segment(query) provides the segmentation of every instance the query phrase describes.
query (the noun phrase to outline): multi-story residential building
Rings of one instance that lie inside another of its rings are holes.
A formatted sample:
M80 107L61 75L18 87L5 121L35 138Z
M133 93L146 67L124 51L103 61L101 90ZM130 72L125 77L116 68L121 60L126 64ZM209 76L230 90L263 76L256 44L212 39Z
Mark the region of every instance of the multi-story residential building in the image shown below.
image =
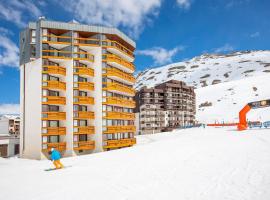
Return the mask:
M4 115L0 116L0 135L3 134L7 135L10 134L19 135L20 131L20 119L19 115Z
M136 103L136 118L137 134L148 134L161 132L165 131L169 131L175 128L195 124L195 112L196 114L195 97L194 88L188 86L182 81L171 80L169 81L158 85L153 88L143 88L137 92L135 97Z
M83 24L57 22L41 19L35 23L31 22L25 30L21 32L20 39L21 97L21 156L30 158L41 159L48 156L47 152L53 147L61 151L64 156L70 156L110 150L130 146L136 143L134 136L135 131L134 120L135 116L133 111L135 104L133 98L135 94L133 87L135 80L132 73L136 70L133 63L134 59L135 42L117 29L99 26L81 25Z

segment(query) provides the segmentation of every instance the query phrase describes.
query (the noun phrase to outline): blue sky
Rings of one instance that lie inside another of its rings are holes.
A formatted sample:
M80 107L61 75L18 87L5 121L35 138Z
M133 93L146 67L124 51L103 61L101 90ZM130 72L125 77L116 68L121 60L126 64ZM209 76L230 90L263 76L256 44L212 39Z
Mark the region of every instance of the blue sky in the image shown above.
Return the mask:
M239 50L268 50L270 45L270 1L266 0L146 0L109 0L105 1L99 0L41 0L37 1L31 0L0 0L0 95L0 113L14 113L18 112L19 97L19 75L18 60L19 48L18 44L19 40L19 32L30 21L35 21L40 16L45 16L47 19L59 21L69 21L73 19L86 24L98 24L117 27L135 40L137 44L136 59L135 63L138 72L149 67L154 67L191 58L204 53L224 53Z

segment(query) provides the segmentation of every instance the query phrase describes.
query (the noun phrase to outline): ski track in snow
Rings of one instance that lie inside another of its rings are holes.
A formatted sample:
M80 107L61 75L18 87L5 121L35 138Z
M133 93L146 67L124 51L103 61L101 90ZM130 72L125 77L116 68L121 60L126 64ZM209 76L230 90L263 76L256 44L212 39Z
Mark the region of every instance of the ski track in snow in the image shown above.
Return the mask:
M62 159L63 164L71 167L66 169L47 172L42 171L52 166L49 160L40 161L21 159L0 159L0 180L1 193L0 199L15 200L25 199L29 200L66 199L96 199L103 200L107 199L126 200L153 199L158 200L173 199L207 200L211 199L228 200L270 200L270 129L256 130L249 130L242 132L238 132L233 129L213 128L197 128L137 137L139 145L129 148L84 156ZM19 187L15 186L19 182Z

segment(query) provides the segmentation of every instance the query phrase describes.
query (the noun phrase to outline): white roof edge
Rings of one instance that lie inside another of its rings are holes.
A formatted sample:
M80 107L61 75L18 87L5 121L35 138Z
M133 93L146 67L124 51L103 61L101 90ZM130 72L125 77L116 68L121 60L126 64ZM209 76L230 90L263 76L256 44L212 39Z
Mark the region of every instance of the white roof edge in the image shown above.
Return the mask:
M41 27L54 28L72 30L82 31L91 32L95 32L107 34L113 34L117 35L127 42L128 43L135 48L136 48L136 44L134 40L133 40L124 33L118 29L113 27L109 27L94 25L90 25L74 23L66 22L51 21L47 20L40 20L40 25ZM36 27L36 23L34 22L29 22L28 27L28 28L33 29L37 28Z

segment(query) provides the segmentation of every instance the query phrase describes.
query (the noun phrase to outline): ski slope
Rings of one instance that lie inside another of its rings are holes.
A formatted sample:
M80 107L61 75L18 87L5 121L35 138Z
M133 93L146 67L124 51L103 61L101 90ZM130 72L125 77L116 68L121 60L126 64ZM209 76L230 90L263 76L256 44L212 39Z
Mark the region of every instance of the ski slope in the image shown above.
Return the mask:
M73 167L47 172L43 171L53 165L49 161L40 161L21 159L0 159L0 199L11 200L49 200L60 199L71 200L75 199L84 200L88 199L109 200L159 200L170 199L208 200L212 199L225 200L270 200L270 129L237 132L233 129L197 128L153 135L140 136L137 138L139 144L130 148L78 157L61 159L64 165Z
M259 75L261 76L250 77L239 80L222 83L201 88L195 90L196 96L196 103L197 109L196 118L199 122L206 123L223 122L228 123L233 122L237 122L240 120L238 118L239 112L246 104L250 102L263 100L270 99L270 75ZM247 115L247 119L253 121L270 121L270 107L266 108L263 108L250 111ZM203 106L205 102L211 103L211 106Z

